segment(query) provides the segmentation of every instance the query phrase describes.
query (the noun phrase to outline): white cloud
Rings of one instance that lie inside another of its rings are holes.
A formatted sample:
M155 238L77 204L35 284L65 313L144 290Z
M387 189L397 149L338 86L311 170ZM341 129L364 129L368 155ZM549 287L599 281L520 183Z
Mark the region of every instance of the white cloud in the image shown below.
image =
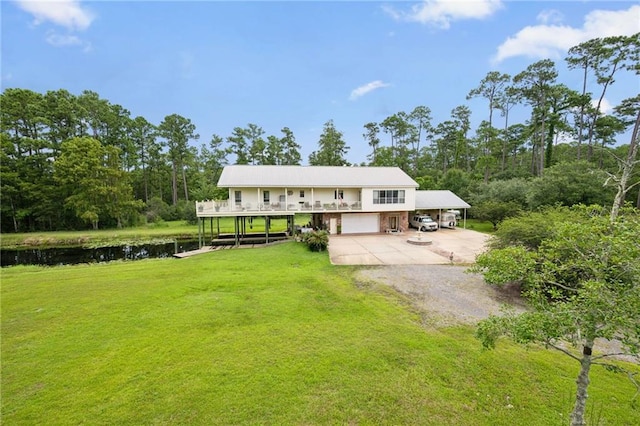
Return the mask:
M74 35L61 35L51 31L47 33L47 34L45 39L47 43L55 47L83 46L83 52L89 52L92 48L90 43L85 41Z
M600 105L600 113L605 114L605 115L609 114L613 111L613 107L611 103L605 98L603 98ZM592 99L591 103L594 109L597 107L598 100L596 99Z
M76 36L72 35L62 35L54 33L49 33L46 38L46 42L56 47L70 46L77 45L81 45L82 41Z
M387 87L391 85L380 80L376 80L368 83L357 88L353 90L350 95L349 100L355 100L360 97L377 89Z
M390 6L383 6L383 10L394 19L398 20L432 25L441 29L448 29L453 21L469 19L483 19L490 16L502 7L502 0L424 0L420 3L414 4L408 12L399 11Z
M553 9L544 10L537 15L537 20L543 24L550 24L548 23L558 24L562 22L564 18L563 14L557 10Z
M95 17L90 11L80 5L79 0L16 0L17 5L22 9L34 16L34 24L38 25L46 21L62 26L70 30L84 30L88 28Z
M640 6L635 5L626 10L615 11L595 10L585 16L583 27L575 28L565 25L550 25L544 24L525 27L514 36L510 37L500 45L494 58L494 62L499 62L509 57L522 56L533 58L556 58L567 53L568 49L583 42L594 38L621 35L632 35L639 31Z

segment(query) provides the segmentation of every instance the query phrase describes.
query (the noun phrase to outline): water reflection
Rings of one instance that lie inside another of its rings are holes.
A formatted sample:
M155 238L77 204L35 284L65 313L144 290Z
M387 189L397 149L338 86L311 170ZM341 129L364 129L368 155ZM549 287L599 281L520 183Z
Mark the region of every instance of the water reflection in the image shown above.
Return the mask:
M77 247L34 249L6 250L0 250L0 263L2 267L18 265L46 265L50 266L70 264L104 262L116 260L137 260L151 258L165 258L177 253L198 249L198 240L187 240L168 243L103 247L94 249Z

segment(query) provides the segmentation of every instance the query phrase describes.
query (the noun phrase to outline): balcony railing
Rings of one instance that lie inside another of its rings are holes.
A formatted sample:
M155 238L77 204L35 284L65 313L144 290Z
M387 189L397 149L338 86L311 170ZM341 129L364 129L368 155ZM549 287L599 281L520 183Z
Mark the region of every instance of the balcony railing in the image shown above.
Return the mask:
M345 201L325 203L317 200L313 203L306 202L292 203L277 202L273 203L252 203L248 202L242 203L230 203L227 201L200 201L196 202L196 212L198 216L205 216L228 215L245 212L263 212L271 214L279 212L309 212L313 213L317 212L334 211L362 210L362 204L358 201Z

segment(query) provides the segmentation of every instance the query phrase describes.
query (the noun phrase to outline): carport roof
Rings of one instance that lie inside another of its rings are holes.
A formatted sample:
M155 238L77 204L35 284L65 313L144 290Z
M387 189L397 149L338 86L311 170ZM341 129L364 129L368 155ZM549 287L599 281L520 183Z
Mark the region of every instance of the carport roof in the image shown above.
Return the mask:
M334 188L361 188L365 187L388 188L415 188L419 185L398 167L371 167L299 166L248 165L231 165L224 168L218 183L219 187L276 187L299 188L319 187Z
M452 192L448 190L421 190L416 192L416 200L415 204L416 210L439 209L471 208L471 206Z

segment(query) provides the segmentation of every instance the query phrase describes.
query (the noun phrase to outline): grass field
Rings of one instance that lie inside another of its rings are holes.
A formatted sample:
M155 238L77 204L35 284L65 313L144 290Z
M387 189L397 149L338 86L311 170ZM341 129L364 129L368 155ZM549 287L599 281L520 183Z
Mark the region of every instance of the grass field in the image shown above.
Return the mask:
M493 226L490 222L486 221L480 221L476 219L466 219L466 229L474 230L475 231L490 234L494 232ZM460 226L462 226L462 222L460 222Z
M57 267L15 267L2 269L2 425L60 424L182 424L223 425L235 424L488 425L566 425L572 402L578 364L541 348L524 349L504 341L495 351L483 351L469 327L434 329L400 296L388 288L352 280L352 267L330 266L326 253L311 253L301 244L290 242L265 248L225 250L185 259L164 259ZM594 367L588 410L592 424L640 424L640 408L630 406L635 390L625 377Z
M0 236L0 246L4 249L24 247L40 247L47 246L51 247L74 246L96 247L113 245L140 244L170 241L177 239L198 239L198 226L184 221L172 221L150 224L138 227L118 229L74 231L36 232L24 233L5 233ZM220 233L234 233L234 227L233 218L220 218ZM276 218L271 221L271 231L286 231L286 218ZM255 219L251 231L264 231L264 219ZM306 224L309 220L309 215L295 215L296 224ZM211 230L211 224L207 219L205 232L208 237ZM217 233L217 222L214 218L213 225Z

